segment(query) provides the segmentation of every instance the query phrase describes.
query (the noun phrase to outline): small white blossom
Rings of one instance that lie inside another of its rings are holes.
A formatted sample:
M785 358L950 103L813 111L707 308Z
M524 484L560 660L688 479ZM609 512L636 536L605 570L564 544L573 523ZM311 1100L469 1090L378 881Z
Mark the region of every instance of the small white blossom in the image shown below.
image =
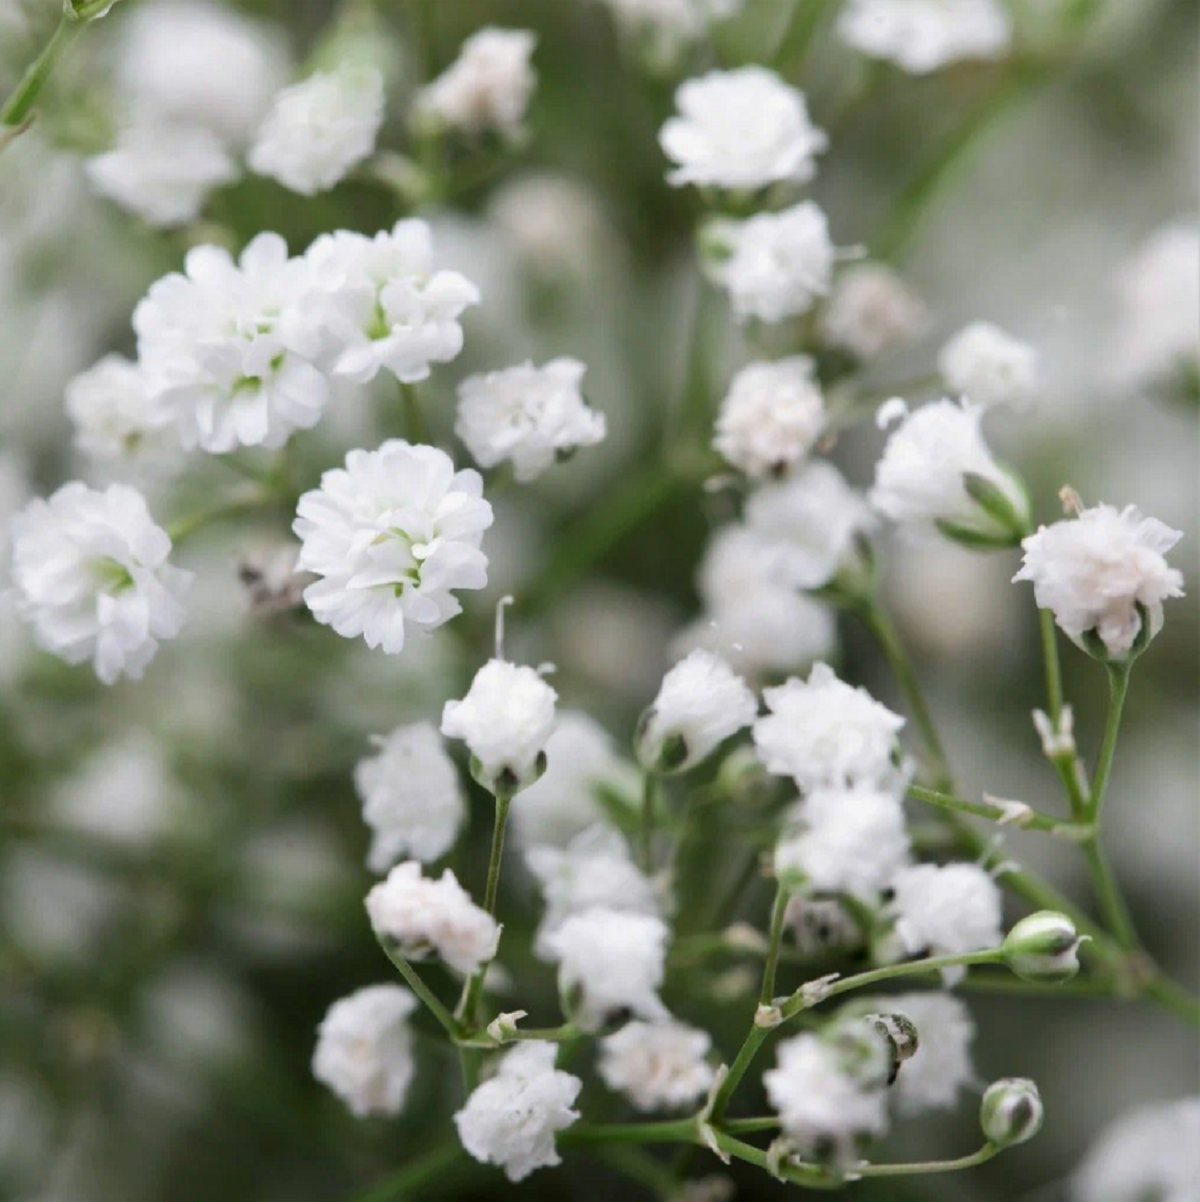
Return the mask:
M713 1082L714 1070L706 1058L711 1048L711 1039L707 1032L678 1022L648 1023L634 1020L600 1042L598 1072L608 1087L627 1096L638 1110L680 1109L694 1104L707 1093Z
M172 540L152 519L142 495L130 487L115 484L100 492L75 481L62 486L47 499L35 499L10 519L12 574L19 614L32 625L39 646L75 665L90 659L101 682L112 684L123 675L139 680L163 640L178 636L186 616L181 599L193 576L167 563Z
M757 712L757 702L753 693L721 657L698 648L668 672L655 699L642 716L637 737L637 755L644 768L651 771L683 771L701 762L722 742L753 721Z
M475 1089L454 1119L464 1149L478 1161L502 1166L510 1182L520 1182L538 1168L561 1164L555 1144L555 1134L578 1120L580 1114L571 1108L583 1087L579 1078L554 1068L558 1048L552 1043L532 1041L519 1044L501 1058L496 1074Z
M439 76L418 93L414 103L420 121L433 126L450 128L473 137L492 129L509 138L518 136L537 81L530 62L537 40L531 31L486 27L476 32L463 43L458 58Z
M897 871L909 861L909 843L902 806L895 794L861 786L852 789L820 788L809 793L798 810L799 828L785 835L775 850L774 863L776 879L808 893L847 893L869 904L891 882Z
M839 18L837 29L843 40L865 55L890 61L911 74L927 74L953 62L969 59L995 59L1008 53L1012 37L1012 20L999 0L850 0Z
M628 1010L647 1020L660 1021L669 1016L658 994L663 982L668 929L659 917L601 908L570 916L546 942L547 951L559 961L559 994L576 1021L586 1029L596 1029L612 1014Z
M1165 555L1183 535L1130 505L1123 510L1103 504L1082 511L1079 516L1044 526L1023 541L1024 560L1013 581L1033 581L1038 607L1053 610L1058 626L1077 643L1093 630L1114 658L1126 656L1141 632L1142 620L1137 607L1145 609L1153 638L1163 623L1163 600L1183 596L1183 574L1168 565Z
M557 693L533 668L494 658L478 670L464 699L445 702L441 725L442 734L465 741L473 759L472 770L478 780L494 794L512 794L533 783L546 768L546 744L555 727Z
M393 867L385 880L371 888L365 902L372 926L378 935L394 942L404 957L418 959L432 951L451 967L466 975L473 973L495 955L499 937L499 926L486 911L474 904L451 870L446 869L439 880L423 877L420 863L408 861Z
M769 773L791 777L803 792L827 787L870 786L878 788L891 787L901 773L895 762L898 755L897 736L905 720L872 698L864 688L844 684L827 664L815 664L807 681L793 678L780 686L763 690L770 713L753 724L753 738L759 754Z
M606 435L606 418L588 405L579 389L586 366L572 358L557 358L538 368L529 363L466 378L458 387L459 399L455 431L481 467L490 468L506 460L511 461L515 479L520 483L535 479L558 459L566 458L578 447L598 444Z
M546 960L556 960L553 938L571 916L599 907L611 910L655 916L660 910L654 884L638 868L631 858L625 838L615 829L598 825L581 832L564 849L548 846L534 846L525 853L526 864L541 886L546 908L535 938L535 954Z
M925 306L894 271L880 263L864 262L851 265L838 276L821 317L822 332L829 343L846 350L862 360L871 360L890 348L909 342L919 333L927 317Z
M220 138L207 129L191 125L140 121L121 130L114 148L86 159L85 173L96 192L156 227L169 227L187 224L198 218L211 191L237 178L238 170Z
M803 93L785 83L775 72L752 64L731 71L713 71L682 83L674 95L679 114L666 121L659 135L664 154L679 166L667 174L668 182L677 186L691 184L752 191L780 181L807 182L816 172L814 157L828 145L824 133L812 125Z
M354 770L354 782L363 807L363 820L374 832L366 863L373 872L384 872L405 854L425 863L438 859L452 846L465 818L465 805L456 767L446 752L435 726L424 721L394 729L389 735L373 739L378 753L359 761Z
M483 588L487 581L487 557L480 548L483 531L492 524L492 508L482 497L482 480L474 470L455 471L451 459L440 449L390 439L375 451L355 450L347 454L344 468L323 472L320 487L301 496L293 529L303 544L297 566L323 578L307 587L303 597L317 619L348 639L363 635L368 645L394 655L403 649L407 622L428 632L462 611L453 590Z
M731 16L741 8L742 0L603 0L613 14L621 33L635 39L644 47L652 65L666 69L676 62L682 50L702 36L708 24Z
M117 354L109 354L70 381L65 389L65 408L75 428L75 443L83 453L102 463L157 464L169 459L178 446L174 432L164 427L160 410L150 395L139 365Z
M1039 359L1035 349L990 323L979 321L967 325L943 346L938 357L938 367L948 390L978 406L1008 405L1017 408L1025 407L1034 399L1040 384Z
M432 364L453 360L464 346L460 317L467 307L480 303L479 289L457 271L435 270L433 235L426 221L406 219L372 237L344 230L319 236L304 255L324 300L319 314L332 344L331 366L333 373L359 383L370 382L382 368L392 372L401 382L414 383L429 377Z
M313 1075L337 1094L356 1117L400 1114L415 1070L412 1034L407 1019L419 1003L407 989L391 983L365 987L331 1005L318 1029L318 1039L312 1062Z
M754 478L782 474L804 459L823 433L826 415L821 389L813 374L814 364L810 357L799 355L778 360L751 363L737 373L723 402L715 425L714 448L734 466Z
M886 1093L871 1082L863 1083L848 1071L844 1058L836 1044L808 1032L778 1044L776 1067L764 1073L763 1080L770 1104L778 1112L784 1132L807 1155L831 1149L833 1161L844 1163L854 1158L856 1141L863 1136L879 1136L887 1131Z
M741 321L753 318L775 323L807 313L817 298L829 292L835 253L824 212L813 202L805 201L776 213L760 213L744 221L714 221L709 228L709 239L719 253L706 264L714 280L730 292L735 316Z
M382 76L376 68L342 67L332 72L319 72L277 94L246 160L255 173L272 177L294 192L309 196L330 189L372 153L384 113L385 100Z
M235 264L226 250L207 244L187 253L183 274L173 272L156 282L135 309L133 320L144 379L157 405L177 422L183 445L221 454L241 445L280 447L294 430L313 427L329 399L329 381L316 364L321 348L321 331L315 314L305 303L310 291L310 272L303 259L289 259L285 242L276 234L264 232L251 241Z
M927 404L908 414L890 436L876 468L875 482L869 500L876 509L896 523L928 524L940 521L975 527L988 517L967 491L964 474L978 475L1001 492L1017 515L1024 516L1028 504L1020 485L996 463L983 437L980 427L985 408L946 399Z
M1200 1097L1189 1097L1167 1102L1154 1102L1134 1109L1112 1122L1099 1136L1071 1178L1070 1198L1074 1202L1194 1202L1196 1186L1200 1179Z

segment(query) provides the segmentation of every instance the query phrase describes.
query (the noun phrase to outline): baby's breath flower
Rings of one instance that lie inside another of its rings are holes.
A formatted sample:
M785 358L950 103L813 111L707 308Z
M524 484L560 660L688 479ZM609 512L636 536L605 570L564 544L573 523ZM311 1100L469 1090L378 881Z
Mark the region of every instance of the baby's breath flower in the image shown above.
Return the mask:
M844 41L867 56L888 60L912 74L926 74L958 60L1001 58L1009 51L1012 36L1011 19L1000 0L891 0L850 0L839 18L838 31Z
M712 1045L708 1032L673 1021L651 1023L632 1021L600 1042L598 1072L608 1088L625 1094L639 1111L685 1108L698 1101L708 1090L713 1082L714 1070L706 1058Z
M927 317L925 306L894 271L881 263L865 262L851 265L838 275L821 317L822 333L831 345L842 348L862 360L870 360L892 347L906 343L918 334Z
M86 371L75 376L66 386L65 401L66 410L75 428L75 441L80 450L100 463L154 467L172 459L178 450L178 440L173 430L164 427L162 413L150 395L139 365L117 354L108 354Z
M1038 354L1033 347L1015 338L991 323L979 321L967 325L945 344L939 353L938 366L948 390L978 406L1010 405L1018 409L1027 405L1035 398L1040 382Z

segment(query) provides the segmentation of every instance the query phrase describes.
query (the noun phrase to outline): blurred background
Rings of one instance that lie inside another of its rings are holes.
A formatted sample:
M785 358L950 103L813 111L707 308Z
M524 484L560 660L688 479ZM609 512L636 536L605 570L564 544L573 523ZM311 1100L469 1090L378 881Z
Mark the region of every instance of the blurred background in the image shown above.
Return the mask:
M204 531L182 557L197 573L184 634L160 653L144 681L109 688L37 651L5 603L0 612L0 1196L32 1202L356 1202L411 1158L451 1138L459 1084L452 1057L421 1014L417 1082L399 1120L356 1122L308 1072L316 1025L332 1000L389 974L362 913L367 837L350 777L370 734L441 712L486 655L495 598L518 595L509 648L516 658L556 662L562 702L594 713L624 746L667 665L670 640L697 611L694 575L710 528L728 515L722 498L684 489L644 520L625 522L613 499L658 452L666 412L691 388L719 397L744 348L722 305L708 308L701 355L688 363L688 334L700 287L693 242L698 198L667 186L656 136L677 80L705 65L769 60L793 14L791 0L754 0L668 72L646 73L599 0L398 0L377 4L376 48L393 70L382 148L404 149L406 96L453 58L463 37L488 22L536 30L538 84L527 147L430 216L443 260L480 283L486 303L466 316L466 351L423 388L432 424L449 446L455 381L476 370L568 353L586 361L589 398L608 415L609 440L531 486L497 496L489 592L469 598L465 617L391 659L291 614L262 613L238 576L288 538L287 514ZM1166 629L1137 669L1109 802L1112 853L1149 951L1193 990L1200 986L1200 653L1196 406L1151 383L1155 320L1129 283L1130 260L1166 222L1197 220L1199 8L1190 0L1109 0L1080 35L1058 36L1053 0L1018 5L1023 51L1048 65L976 140L892 258L930 314L920 340L870 365L880 387L929 373L938 346L970 319L990 319L1040 349L1047 387L1031 413L996 416L988 435L1029 480L1040 518L1051 520L1066 481L1091 502L1132 503L1186 533L1171 559L1186 573L1189 599L1169 606ZM263 228L283 232L295 252L324 229L382 229L408 210L394 190L361 176L311 200L251 175L215 194L199 227L156 232L90 192L81 161L109 145L119 114L117 68L134 14L171 0L124 0L80 39L43 94L35 126L0 154L0 515L92 468L74 452L62 402L66 381L109 349L132 353L131 306L192 242L214 237L238 247ZM1102 1125L1134 1104L1196 1092L1200 1047L1187 1025L1149 1004L973 995L978 1074L1037 1079L1049 1118L1038 1140L968 1175L859 1189L861 1198L1049 1202ZM890 539L880 550L889 598L915 652L967 796L986 790L1050 809L1059 803L1028 716L1042 696L1037 629L1029 588L1009 585L1017 557ZM832 138L812 188L841 247L872 242L944 136L1000 84L1005 64L961 64L924 78L865 66L833 34L827 12L801 65L780 64ZM517 1187L465 1159L414 1197L639 1198L634 1184L578 1153ZM307 488L351 446L371 446L400 427L389 401L357 398L297 440L298 474ZM313 52L338 7L322 0L243 2L283 75ZM9 89L54 28L60 1L0 0L0 93ZM514 862L502 900L517 949L505 962L534 992L514 1000L535 1013L553 1008L553 971L527 955L536 898ZM889 1145L903 1159L955 1155L976 1147L976 1112L969 1100L955 1116L896 1127ZM743 1035L747 998L729 973L725 988L666 1000L730 1054ZM236 478L214 460L144 485L159 518L179 516ZM1104 706L1103 672L1067 644L1063 662L1082 749L1095 748ZM1088 887L1071 849L1014 832L1006 847L1082 899ZM900 705L875 649L849 621L840 631L839 671ZM845 435L834 455L854 484L869 485L882 437L870 424ZM450 861L466 882L481 881L491 809L475 795L470 830ZM745 1199L782 1194L762 1173L735 1174ZM744 916L762 922L766 886L747 894ZM591 537L606 544L594 564L571 554ZM535 207L552 185L560 203Z

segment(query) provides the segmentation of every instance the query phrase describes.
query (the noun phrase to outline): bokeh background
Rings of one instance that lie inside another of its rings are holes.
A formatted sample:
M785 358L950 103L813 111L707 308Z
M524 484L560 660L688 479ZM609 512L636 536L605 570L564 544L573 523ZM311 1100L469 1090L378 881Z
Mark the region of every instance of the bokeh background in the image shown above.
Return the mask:
M317 1022L334 998L389 975L362 914L366 838L349 775L372 733L440 712L486 654L494 599L518 594L510 650L531 662L555 661L559 694L626 739L666 667L669 639L697 610L692 574L723 502L688 489L623 533L593 565L571 558L580 533L617 521L610 500L657 453L665 415L688 387L719 395L742 346L721 305L709 306L703 356L689 368L685 349L698 291L695 196L667 187L654 133L669 109L673 79L646 79L620 48L604 5L586 0L437 0L428 4L421 47L407 33L418 0L379 4L397 73L381 145L403 149L406 100L422 68L450 62L463 36L486 22L535 29L539 80L529 145L505 169L432 214L442 258L481 283L486 304L468 315L466 352L424 390L433 424L448 442L455 380L474 370L569 353L587 361L590 398L608 414L610 439L535 485L498 496L489 592L468 602L468 615L392 660L292 615L255 616L238 581L238 560L287 536L283 513L197 535L184 560L198 572L186 632L159 655L144 682L105 687L36 651L7 607L0 612L0 1196L39 1202L354 1202L412 1157L448 1139L459 1086L453 1059L421 1015L418 1077L403 1117L356 1123L307 1071ZM990 435L1029 480L1041 516L1049 521L1065 481L1091 502L1133 503L1187 533L1173 557L1198 595L1197 410L1131 384L1120 365L1122 263L1164 221L1196 215L1199 135L1196 70L1200 12L1191 0L1109 0L1082 38L1045 50L1055 65L977 139L896 257L931 313L923 338L871 367L881 384L926 374L943 339L971 318L991 319L1040 348L1048 384L1034 412L996 419ZM361 179L311 201L251 176L213 198L208 230L156 233L90 194L79 161L112 137L112 63L129 9L170 0L122 0L54 75L35 127L0 155L0 512L89 469L74 453L61 401L66 380L111 348L131 352L130 309L152 280L178 264L187 240L214 234L237 244L270 227L299 249L323 229L389 226L403 210L394 193ZM1050 1202L1100 1126L1133 1104L1196 1092L1200 1050L1192 1030L1150 1004L974 996L979 1076L1028 1075L1039 1081L1049 1118L1038 1140L970 1175L860 1189L861 1198ZM1016 558L891 540L882 551L888 593L917 657L966 790L1058 804L1028 717L1041 696L1036 621L1028 588L1009 585ZM1171 604L1165 631L1138 667L1110 797L1111 850L1150 951L1183 982L1200 986L1199 616L1193 599ZM965 64L923 79L863 68L824 25L798 74L816 121L832 131L813 189L840 246L870 242L940 138L996 86L1002 66ZM517 1187L466 1160L423 1187L419 1197L635 1198L636 1186L578 1152ZM299 441L299 472L307 484L348 449L397 431L398 413L383 399L347 406ZM588 237L563 243L523 219L510 187L533 172L555 172L585 189ZM755 61L770 52L791 9L787 0L751 0L695 63ZM57 1L0 0L0 91L13 83L56 20ZM336 8L324 0L244 2L299 64ZM976 1146L976 1113L968 1101L956 1116L897 1127L889 1142L902 1157L955 1155ZM728 1056L742 1036L747 999L703 990L667 1000L682 1017L709 1027ZM1103 713L1103 672L1066 645L1065 676L1084 748L1094 747ZM210 461L150 492L155 513L180 514L234 478ZM1082 898L1087 886L1069 848L1013 833L1007 847ZM897 701L876 650L848 623L839 656L842 673ZM468 882L481 881L490 811L479 795L453 865ZM834 454L854 483L868 484L881 438L871 425L846 435ZM523 1008L551 1012L553 972L517 953ZM531 930L537 909L514 861L502 898L511 931ZM738 1197L775 1197L781 1189L751 1173ZM744 916L762 921L766 889L747 894ZM1054 4L1026 0L1034 26Z

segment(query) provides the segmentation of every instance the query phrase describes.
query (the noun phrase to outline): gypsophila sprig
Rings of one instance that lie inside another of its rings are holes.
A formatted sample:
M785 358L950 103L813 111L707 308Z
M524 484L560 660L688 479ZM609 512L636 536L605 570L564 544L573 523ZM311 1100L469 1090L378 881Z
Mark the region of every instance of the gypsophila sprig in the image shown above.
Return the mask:
M110 354L70 380L65 391L65 408L74 426L76 446L99 464L115 468L156 469L178 458L178 438L164 422L164 415L149 393L142 371L137 364L120 355Z
M821 315L822 334L830 344L843 349L864 361L873 359L889 349L910 342L919 334L927 319L926 307L894 271L879 262L854 263L838 274L831 293Z
M1039 356L1032 346L1013 337L990 322L974 322L963 328L944 345L939 353L938 364L944 383L949 391L979 406L1007 405L1016 408L1027 406L1036 396L1040 383Z
M674 1021L655 1023L632 1021L601 1041L597 1070L609 1089L625 1094L639 1111L648 1111L681 1109L698 1101L709 1090L714 1078L714 1069L707 1059L712 1044L708 1032Z

